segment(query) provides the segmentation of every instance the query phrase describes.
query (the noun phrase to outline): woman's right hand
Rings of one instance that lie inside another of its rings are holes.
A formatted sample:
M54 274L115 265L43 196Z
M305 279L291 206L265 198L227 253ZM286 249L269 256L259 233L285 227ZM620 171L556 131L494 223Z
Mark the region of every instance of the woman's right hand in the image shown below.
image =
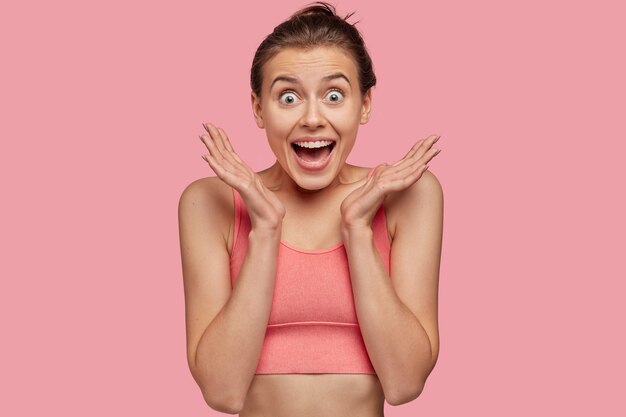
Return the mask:
M209 150L209 154L201 156L210 166L220 179L238 191L245 203L253 229L265 229L271 231L280 230L285 213L285 208L276 195L263 184L259 175L252 170L234 151L224 130L209 123L202 124L208 133L199 137Z

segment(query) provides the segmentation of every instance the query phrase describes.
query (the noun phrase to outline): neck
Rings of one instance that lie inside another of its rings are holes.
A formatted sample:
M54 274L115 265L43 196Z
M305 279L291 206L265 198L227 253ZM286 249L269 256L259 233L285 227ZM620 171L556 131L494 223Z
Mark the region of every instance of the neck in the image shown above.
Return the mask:
M277 161L271 167L265 170L266 186L271 190L275 192L286 193L295 196L300 199L307 200L324 198L333 193L337 188L355 181L350 178L351 167L347 164L344 164L339 173L329 184L322 188L314 190L303 188L292 179Z

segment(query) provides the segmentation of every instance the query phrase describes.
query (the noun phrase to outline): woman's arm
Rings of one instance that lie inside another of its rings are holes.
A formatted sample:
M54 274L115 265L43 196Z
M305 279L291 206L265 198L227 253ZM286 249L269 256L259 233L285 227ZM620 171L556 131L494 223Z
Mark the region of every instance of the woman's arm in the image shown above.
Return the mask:
M419 180L402 193L394 194L389 199L396 199L386 207L393 207L396 228L391 250L390 277L375 247L371 228L352 228L346 231L345 244L348 256L356 309L363 337L372 363L381 381L386 399L391 405L399 405L416 399L423 389L426 380L436 363L439 350L439 342L437 312L438 283L442 238L443 212L443 193L439 182L431 172L425 171Z
M435 176L427 170L429 161L442 151L433 147L441 136L433 135L416 142L402 159L392 165L384 163L377 167L364 185L351 192L341 204L341 230L348 258L357 315L368 354L379 377L387 401L394 406L416 399L423 389L426 379L432 370L438 357L439 345L437 318L437 300L443 217L443 195L441 186ZM387 216L396 219L390 256L390 277L375 247L372 228L373 218L386 197Z
M193 182L182 194L179 204L179 227L185 294L188 363L192 374L199 386L208 405L217 411L234 414L238 413L242 407L258 363L271 308L277 255L280 238L280 227L273 231L266 228L261 233L253 228L250 234L248 250L235 285L231 291L230 259L222 227L231 220L232 212L224 209L224 195L220 200L216 182L219 178L210 178ZM215 191L207 190L207 180Z
M248 249L234 287L231 292L230 257L221 225L228 224L232 218L232 210L224 210L226 198L232 199L231 188L222 199L217 198L219 186L214 185L208 190L194 182L184 191L179 203L179 217L181 248L185 289L189 366L208 404L216 410L236 414L242 408L257 366L271 309L279 244L285 208L275 194L266 188L260 178L236 153L223 129L206 122L206 134L199 137L210 152L202 156L218 176L209 179L209 183L218 184L222 181L239 192L246 206L251 223Z

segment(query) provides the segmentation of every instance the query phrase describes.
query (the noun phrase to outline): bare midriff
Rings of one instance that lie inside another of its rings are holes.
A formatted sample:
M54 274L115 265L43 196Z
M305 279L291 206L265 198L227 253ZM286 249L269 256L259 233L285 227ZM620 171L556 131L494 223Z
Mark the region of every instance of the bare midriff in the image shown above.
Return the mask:
M240 417L361 417L384 417L384 394L377 375L369 374L256 374L249 389Z

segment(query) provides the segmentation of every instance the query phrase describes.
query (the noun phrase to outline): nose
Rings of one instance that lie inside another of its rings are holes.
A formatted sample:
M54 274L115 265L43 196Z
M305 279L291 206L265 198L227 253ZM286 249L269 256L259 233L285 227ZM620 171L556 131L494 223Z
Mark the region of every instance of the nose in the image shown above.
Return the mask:
M320 104L313 100L310 100L306 105L300 123L302 127L314 128L323 127L325 124L325 119L319 107Z

